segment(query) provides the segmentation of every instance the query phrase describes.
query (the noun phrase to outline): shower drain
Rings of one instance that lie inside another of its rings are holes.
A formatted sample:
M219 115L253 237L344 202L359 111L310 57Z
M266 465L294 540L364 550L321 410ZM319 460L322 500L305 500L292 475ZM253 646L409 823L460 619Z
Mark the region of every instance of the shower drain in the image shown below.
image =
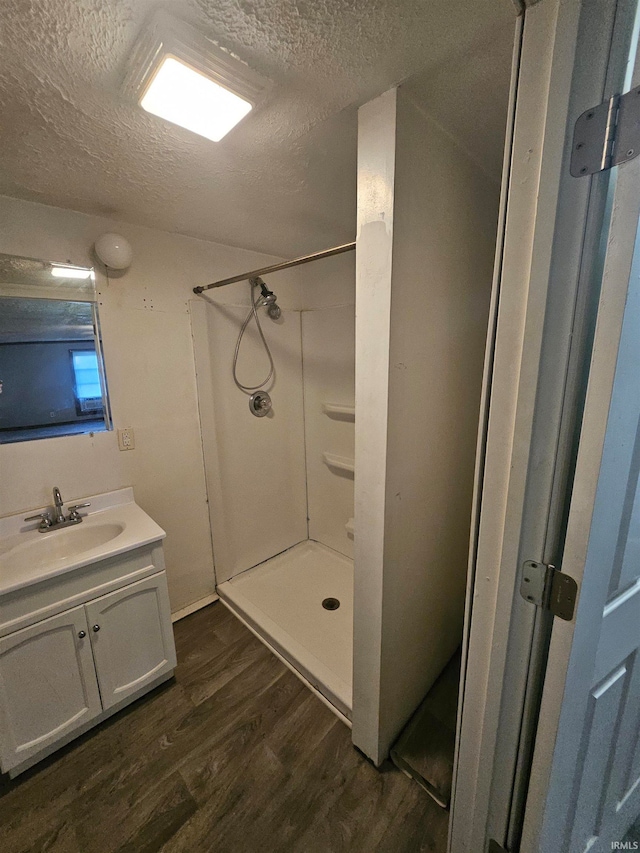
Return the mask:
M322 608L333 611L340 607L340 601L336 598L331 597L325 598L322 602Z

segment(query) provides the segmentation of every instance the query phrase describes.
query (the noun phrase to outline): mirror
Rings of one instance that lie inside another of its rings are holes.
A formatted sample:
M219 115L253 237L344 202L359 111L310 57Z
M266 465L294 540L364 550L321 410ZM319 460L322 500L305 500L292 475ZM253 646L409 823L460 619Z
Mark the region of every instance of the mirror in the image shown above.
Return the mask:
M101 345L93 270L0 254L0 443L6 443L105 430L112 428Z

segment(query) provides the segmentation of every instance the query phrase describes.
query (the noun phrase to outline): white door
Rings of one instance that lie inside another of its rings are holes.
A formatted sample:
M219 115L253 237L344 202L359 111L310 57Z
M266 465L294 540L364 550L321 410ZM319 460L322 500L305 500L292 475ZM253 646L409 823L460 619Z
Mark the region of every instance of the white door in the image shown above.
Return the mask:
M102 711L84 608L78 607L0 639L0 764L5 773L99 715Z
M623 575L600 554L598 568L589 570L586 552L635 239L640 198L640 159L631 160L616 169L574 177L570 169L575 121L592 107L640 82L630 80L637 37L637 0L526 0L512 140L504 182L505 242L496 267L495 345L487 360L486 413L479 444L474 537L450 842L452 853L484 853L488 848L522 852L586 850L590 838L610 849L597 835L615 834L614 822L624 825L633 810L632 794L621 808L611 806L612 786L625 787L620 755L607 750L626 736L627 755L633 750L622 721L630 683L603 650L611 647L604 616L609 596L614 600ZM562 622L520 595L524 561L558 564L582 586L576 622ZM615 531L619 546L631 531L611 493L604 501L602 527ZM629 476L619 469L611 485L626 489ZM614 620L629 612L613 605L607 611ZM621 687L620 708L609 707ZM630 394L622 393L621 405L633 405ZM628 638L632 646L638 642L632 629ZM567 667L572 644L577 655ZM608 668L608 675L598 676L596 668ZM584 396L591 365L589 397ZM622 583L631 584L631 568Z
M640 488L640 239L638 235L640 192L640 158L619 166L610 229L606 237L604 273L561 570L575 578L581 590L574 622L554 622L547 668L521 847L523 851L582 853L614 850L640 812Z
M166 579L163 572L99 598L85 605L102 702L106 710L175 668L176 660Z

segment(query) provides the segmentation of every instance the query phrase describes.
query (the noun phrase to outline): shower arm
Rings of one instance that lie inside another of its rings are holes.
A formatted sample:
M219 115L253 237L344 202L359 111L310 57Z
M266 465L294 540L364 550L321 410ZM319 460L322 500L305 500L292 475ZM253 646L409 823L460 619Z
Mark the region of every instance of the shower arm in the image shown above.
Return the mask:
M207 290L246 280L254 279L270 273L286 269L335 255L354 250L356 246L355 241L294 259L289 261L285 261L218 281L207 285L194 287L192 291L196 294L200 294Z

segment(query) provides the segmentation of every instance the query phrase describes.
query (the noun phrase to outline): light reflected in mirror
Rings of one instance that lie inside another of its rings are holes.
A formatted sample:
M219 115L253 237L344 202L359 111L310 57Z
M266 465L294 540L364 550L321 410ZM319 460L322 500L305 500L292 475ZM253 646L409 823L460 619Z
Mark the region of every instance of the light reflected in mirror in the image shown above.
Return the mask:
M4 296L25 296L31 298L44 297L59 298L80 299L94 302L94 272L92 268L52 262L0 253L0 293Z
M96 302L61 299L62 291L73 293L73 288L93 287L93 271L89 269L65 267L24 259L0 256L0 443L4 443L107 430L111 425L100 339ZM38 298L15 295L29 291L31 285ZM41 298L50 286L56 298ZM27 265L21 261L40 266L31 269L35 276L28 275ZM64 269L64 274L56 274L55 269ZM78 291L81 300L87 293Z

